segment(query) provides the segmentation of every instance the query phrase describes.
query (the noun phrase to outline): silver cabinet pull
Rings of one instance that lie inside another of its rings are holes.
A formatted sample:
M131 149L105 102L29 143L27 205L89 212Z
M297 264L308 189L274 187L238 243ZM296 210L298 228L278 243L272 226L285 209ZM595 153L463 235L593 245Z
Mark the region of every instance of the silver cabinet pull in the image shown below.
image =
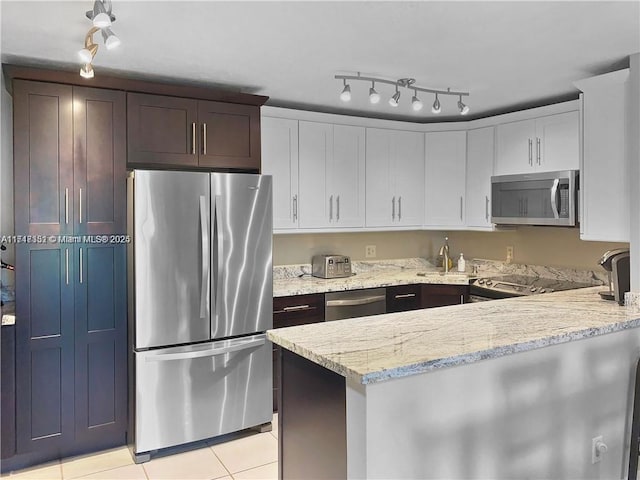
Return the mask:
M460 219L462 222L463 218L463 196L460 196Z
M395 299L399 299L416 297L416 294L414 293L409 293L405 294L401 294L395 295Z
M339 221L340 219L340 196L338 195L336 199L337 211L336 216L336 220Z
M283 311L286 312L296 311L305 310L310 308L310 305L297 305L295 306L288 306L283 308Z
M460 295L460 304L464 304L464 295Z
M82 188L80 188L79 191L79 223L82 224L82 210L83 212L82 205Z
M65 269L66 285L69 285L69 250L67 249L65 249Z
M79 283L82 284L83 282L83 250L82 246L79 250Z
M532 167L533 166L533 162L532 145L532 139L528 139L529 153L529 163Z
M294 222L297 221L298 215L298 201L297 194L293 196L293 220Z
M207 153L207 124L205 123L203 123L203 132L202 137L203 151L203 155L206 155Z
M400 196L398 200L398 219L400 222L402 215L402 197Z
M196 155L196 123L194 122L192 123L191 142L191 153L192 155Z
M329 208L330 206L329 215L329 220L332 221L333 219L333 195L331 195L329 199Z
M488 196L485 196L485 218L488 222L489 218L489 201Z
M64 201L65 205L65 223L68 224L69 210L69 189L67 188L65 188L65 197Z
M536 143L536 148L537 164L540 165L541 165L541 139L538 137L537 136Z
M392 199L392 220L395 220L395 195Z

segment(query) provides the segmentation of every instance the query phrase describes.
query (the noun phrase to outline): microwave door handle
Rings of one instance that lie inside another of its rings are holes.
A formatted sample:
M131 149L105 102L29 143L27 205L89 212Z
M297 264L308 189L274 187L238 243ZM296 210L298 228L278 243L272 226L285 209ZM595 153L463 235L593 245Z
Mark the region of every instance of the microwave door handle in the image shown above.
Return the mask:
M210 266L209 253L209 230L207 218L207 205L206 196L201 195L199 200L201 235L201 251L202 259L200 303L200 318L204 318L208 316L207 307L209 298L209 285L210 275L209 270Z
M559 184L560 180L557 178L555 179L554 180L553 185L551 189L551 206L554 216L555 219L559 219L559 213L557 201L557 196Z

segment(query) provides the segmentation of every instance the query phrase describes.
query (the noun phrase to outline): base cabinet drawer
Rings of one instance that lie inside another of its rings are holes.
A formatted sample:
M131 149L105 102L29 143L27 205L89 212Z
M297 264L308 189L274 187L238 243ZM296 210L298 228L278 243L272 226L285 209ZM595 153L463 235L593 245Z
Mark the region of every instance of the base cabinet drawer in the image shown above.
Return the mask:
M421 295L422 286L418 283L413 285L403 285L387 287L386 292L386 297L387 313L408 311L422 308Z

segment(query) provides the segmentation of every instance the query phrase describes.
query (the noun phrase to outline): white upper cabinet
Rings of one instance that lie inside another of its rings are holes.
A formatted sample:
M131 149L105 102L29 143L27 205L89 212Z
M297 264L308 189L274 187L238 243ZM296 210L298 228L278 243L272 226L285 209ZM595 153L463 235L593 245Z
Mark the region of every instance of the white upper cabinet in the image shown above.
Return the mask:
M581 220L580 227L581 239L585 240L629 242L630 236L630 212L629 167L625 157L626 131L626 106L628 99L626 89L629 70L626 69L579 81L574 83L582 92L582 114L583 118L582 147L582 160L580 182L581 204Z
M366 227L402 227L422 225L424 216L423 206L424 202L424 138L423 133L371 128L366 128Z
M298 121L280 118L262 117L261 122L261 149L262 173L273 177L273 224L274 230L285 229L293 229L298 227Z
M472 228L492 228L491 217L491 178L493 174L494 160L494 127L487 127L467 131L467 148L465 210L465 224Z
M465 171L466 167L466 131L450 131L427 133L425 143L425 224L428 228L443 226L464 226Z
M364 222L364 212L365 128L337 125L325 123L299 121L299 226L303 229L361 227Z
M497 139L495 169L495 175L503 175L525 173L536 171L574 170L579 168L579 112L571 111L532 119L506 123L498 125L496 135Z

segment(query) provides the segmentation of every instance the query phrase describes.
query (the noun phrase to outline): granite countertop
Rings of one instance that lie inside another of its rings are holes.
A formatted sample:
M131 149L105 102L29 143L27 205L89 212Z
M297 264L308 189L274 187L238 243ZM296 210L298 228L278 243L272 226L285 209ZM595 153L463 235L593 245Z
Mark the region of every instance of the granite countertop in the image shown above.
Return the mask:
M389 314L298 326L268 331L268 338L275 343L358 383L367 384L507 355L640 326L640 307L622 307L614 302L602 300L598 294L602 287L591 287L582 289L516 298Z

